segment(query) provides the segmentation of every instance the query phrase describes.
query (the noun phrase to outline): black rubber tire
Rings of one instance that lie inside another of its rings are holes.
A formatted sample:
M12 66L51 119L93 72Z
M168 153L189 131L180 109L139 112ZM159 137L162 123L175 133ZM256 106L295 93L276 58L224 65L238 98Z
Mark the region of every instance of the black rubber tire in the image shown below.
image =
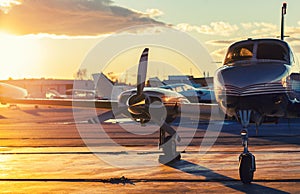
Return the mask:
M240 156L240 160L239 173L241 181L245 184L250 184L253 180L254 172L252 168L252 159L251 155L247 154L243 154Z
M177 154L177 155L175 159L176 160L178 161L181 160L181 155L178 151Z

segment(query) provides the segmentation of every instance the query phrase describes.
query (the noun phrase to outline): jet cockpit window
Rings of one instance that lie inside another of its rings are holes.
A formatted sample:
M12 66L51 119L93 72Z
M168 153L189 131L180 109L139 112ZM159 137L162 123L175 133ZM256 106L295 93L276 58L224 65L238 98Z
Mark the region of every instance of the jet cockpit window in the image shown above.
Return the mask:
M283 46L283 45L271 43L260 43L259 45L258 43L257 54L257 59L262 59L275 60L279 60L288 62L290 61L288 51L288 49Z
M251 59L253 56L253 44L243 44L245 45L234 46L231 48L229 50L227 54L225 59L224 64L226 64L238 61L247 60Z

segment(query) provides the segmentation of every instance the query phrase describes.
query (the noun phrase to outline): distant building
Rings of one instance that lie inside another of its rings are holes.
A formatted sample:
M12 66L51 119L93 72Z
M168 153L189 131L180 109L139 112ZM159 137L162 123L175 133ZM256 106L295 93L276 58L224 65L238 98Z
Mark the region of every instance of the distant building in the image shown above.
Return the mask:
M66 92L72 89L80 90L95 90L98 97L106 99L112 99L116 100L119 94L124 91L134 88L134 87L126 85L122 85L114 83L102 73L94 74L93 75L94 80L77 80L55 79L30 79L8 80L2 80L1 82L21 87L28 90L29 97L40 98L45 98L48 91L50 91L58 96L67 94ZM172 84L183 83L191 85L195 87L208 86L212 86L213 79L209 77L205 78L195 78L191 76L173 75L168 77L169 79L162 82L157 78L150 79L148 84L158 87L164 84ZM300 90L300 82L299 84L299 92Z
M168 78L168 80L180 80L184 81L185 80L189 80L193 79L193 76L185 75L169 75Z
M27 89L28 92L30 97L41 98L47 97L46 96L47 91L51 90L55 90L59 93L62 94L66 94L67 89L68 90L73 89L74 81L75 80L54 79L23 79L19 80L2 80L1 82L14 85L17 86ZM94 88L94 82L91 80L76 80L76 87L88 90L93 90Z
M213 84L213 79L212 77L200 78L194 78L193 76L189 75L171 75L173 76L168 76L168 80L164 80L162 81L166 84L171 84L184 83L190 85L191 85L197 88L200 87L212 86Z

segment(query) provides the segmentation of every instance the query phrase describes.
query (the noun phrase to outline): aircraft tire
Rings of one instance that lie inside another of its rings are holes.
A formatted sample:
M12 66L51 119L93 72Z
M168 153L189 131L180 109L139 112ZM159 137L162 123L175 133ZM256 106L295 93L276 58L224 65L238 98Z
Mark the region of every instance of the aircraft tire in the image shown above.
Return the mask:
M249 184L253 181L254 171L252 167L252 158L253 157L251 154L247 153L248 154L241 154L239 160L240 160L239 173L241 181L245 184Z

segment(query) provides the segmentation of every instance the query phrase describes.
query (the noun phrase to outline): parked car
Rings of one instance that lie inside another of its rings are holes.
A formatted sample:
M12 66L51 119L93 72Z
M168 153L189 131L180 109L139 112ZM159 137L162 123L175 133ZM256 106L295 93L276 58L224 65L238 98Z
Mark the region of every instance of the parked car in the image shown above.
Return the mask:
M178 83L176 84L172 84L161 86L161 88L168 89L175 91L186 97L190 102L195 103L210 103L215 101L214 91L212 89L206 88L196 88L190 85L183 83Z

